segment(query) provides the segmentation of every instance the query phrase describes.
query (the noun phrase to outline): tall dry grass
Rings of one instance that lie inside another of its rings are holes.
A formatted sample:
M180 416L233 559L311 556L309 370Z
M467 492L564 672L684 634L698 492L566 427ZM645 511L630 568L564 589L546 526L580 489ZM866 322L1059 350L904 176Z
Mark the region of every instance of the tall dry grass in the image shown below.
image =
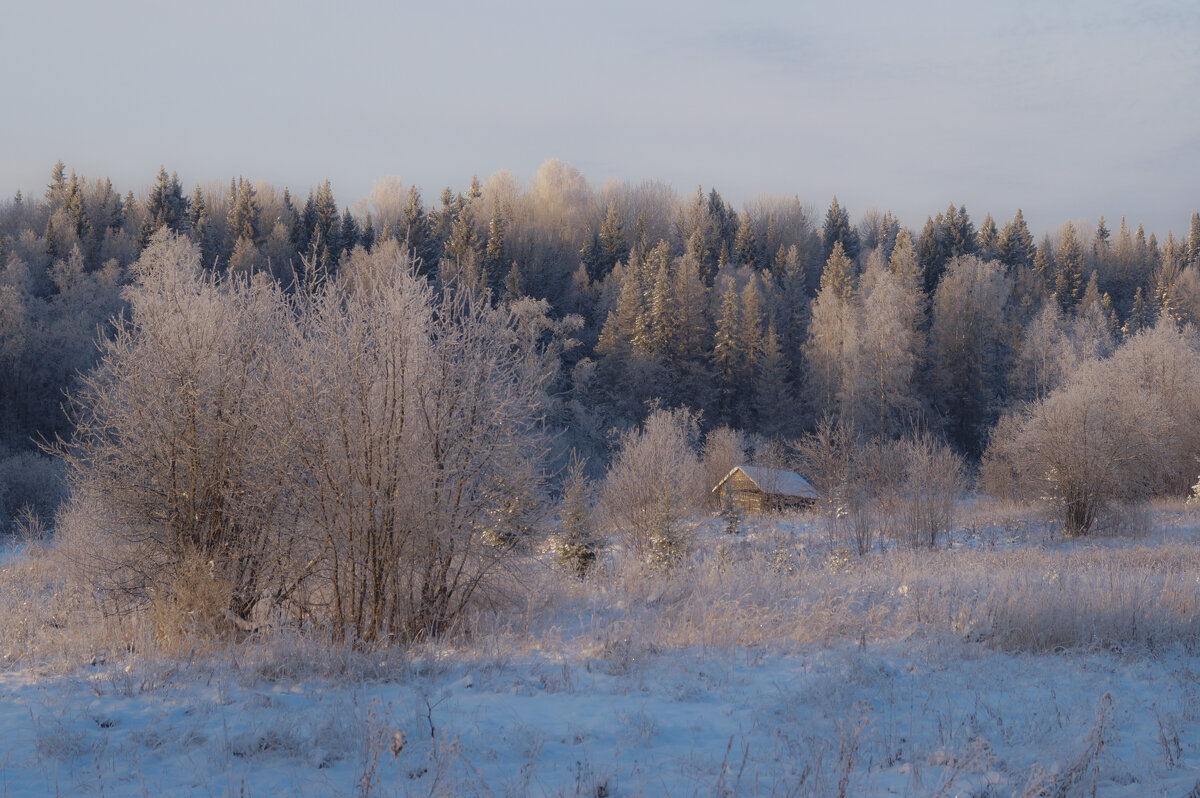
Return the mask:
M534 651L563 658L600 657L624 668L644 654L678 649L795 648L912 641L961 644L1034 652L1107 649L1142 656L1176 645L1195 647L1200 639L1200 514L1180 507L1153 510L1169 532L1155 536L1083 542L1044 538L1038 518L984 504L965 514L974 539L934 550L897 547L859 557L831 543L818 525L759 519L739 539L716 535L694 542L688 558L670 571L653 568L632 553L607 551L584 580L556 565L552 556L531 554L510 571L498 591L479 598L454 634L433 644L385 653L335 649L301 629L283 627L246 636L218 628L213 619L173 611L169 603L122 615L109 614L71 562L66 548L34 544L25 553L0 561L0 661L7 667L30 660L70 669L100 656L153 658L231 656L269 676L312 667L324 671L351 670L428 655L502 659Z

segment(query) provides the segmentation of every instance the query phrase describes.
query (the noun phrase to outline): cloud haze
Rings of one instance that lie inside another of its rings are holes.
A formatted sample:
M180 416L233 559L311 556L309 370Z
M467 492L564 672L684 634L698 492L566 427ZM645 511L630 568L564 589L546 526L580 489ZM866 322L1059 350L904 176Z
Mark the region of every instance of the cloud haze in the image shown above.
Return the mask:
M793 194L822 207L835 192L856 216L876 204L914 227L951 202L1006 220L1021 205L1036 230L1070 219L1125 216L1161 233L1184 230L1200 185L1200 17L1190 2L1044 4L1023 0L1011 3L950 2L825 4L563 3L357 3L345 10L315 3L93 4L37 3L10 10L0 38L0 61L9 77L0 93L7 122L0 131L0 191L39 192L57 158L88 176L110 175L119 187L146 187L162 162L189 184L244 174L303 189L329 176L342 202L365 196L374 181L392 173L436 196L441 187L508 168L526 180L547 157L566 159L593 181L661 179L686 192L701 182L740 202L760 192Z

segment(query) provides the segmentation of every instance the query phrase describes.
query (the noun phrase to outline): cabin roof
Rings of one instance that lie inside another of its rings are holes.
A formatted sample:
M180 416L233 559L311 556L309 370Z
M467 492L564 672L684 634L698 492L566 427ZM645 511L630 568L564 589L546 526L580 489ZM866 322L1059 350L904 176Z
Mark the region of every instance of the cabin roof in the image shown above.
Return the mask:
M763 492L772 495L780 495L808 499L818 499L819 495L808 481L798 474L782 470L750 466L736 466L711 490L715 492L739 470Z

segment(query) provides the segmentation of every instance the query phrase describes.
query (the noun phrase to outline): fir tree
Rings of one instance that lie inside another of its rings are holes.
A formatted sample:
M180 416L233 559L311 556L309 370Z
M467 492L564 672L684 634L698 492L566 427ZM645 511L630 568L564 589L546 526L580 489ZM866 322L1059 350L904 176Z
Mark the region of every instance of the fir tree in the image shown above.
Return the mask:
M1035 251L1032 236L1024 219L1022 211L1018 208L1013 219L1003 229L1000 239L998 257L1011 271L1023 266L1032 267Z
M1000 247L1000 236L996 224L989 212L980 226L976 235L975 248L980 257L986 260L997 259Z
M235 243L238 239L243 238L252 243L260 241L260 210L257 202L255 189L249 181L239 178L227 217L227 234Z
M339 253L350 251L356 246L361 245L361 231L356 220L351 213L349 208L345 208L342 214L339 235Z
M738 379L742 360L738 345L738 333L741 327L740 310L737 291L734 283L730 279L722 296L714 337L714 345L712 355L713 369L717 378L720 410L723 420L728 420L732 413L734 398L738 390Z
M511 264L510 268L504 280L504 301L511 302L521 298L524 294L522 283L522 276L518 263L514 260Z
M775 323L771 321L762 340L761 353L757 366L754 390L754 408L759 432L765 435L774 436L785 432L790 426L789 412L792 404L788 382L789 365L784 354L781 341Z
M448 267L464 285L476 285L480 282L482 263L481 244L475 230L475 224L473 208L470 204L463 204L452 225L450 234L444 245L440 269L444 279Z
M419 190L415 186L410 188L398 223L397 234L400 240L414 255L426 270L434 265L437 255L435 238L432 233L430 222L424 208Z
M916 243L916 251L925 279L924 291L929 294L933 294L950 257L950 246L943 217L940 213L935 217L928 217Z
M734 255L738 263L751 269L757 268L759 259L758 244L749 213L744 210L740 216L735 240Z
M598 531L593 518L594 487L585 475L585 460L572 451L571 463L568 467L566 484L560 501L559 513L561 532L558 549L560 563L581 579L585 578L597 557L600 546Z
M623 224L614 199L609 204L598 234L598 241L601 256L597 265L597 271L592 279L597 280L606 276L618 262L623 262L628 258L630 249L625 237Z
M840 244L846 257L852 260L857 257L859 250L859 241L857 232L850 223L849 214L839 205L835 195L827 212L821 233L821 238L826 259L831 255L835 246Z
M945 217L945 232L951 257L955 257L975 253L976 233L965 206L960 205L956 210L952 203L948 208Z
M505 259L506 247L507 217L506 209L502 203L497 203L488 225L488 232L484 255L484 267L494 273L498 274Z
M844 301L849 298L853 289L853 265L839 242L834 245L821 274L820 285L821 290L829 289L840 299Z
M1200 268L1200 212L1193 212L1190 219L1188 246L1188 264L1194 267Z
M1144 296L1142 286L1138 285L1136 289L1131 310L1122 329L1122 336L1127 339L1138 333L1142 329L1153 327L1155 320L1155 315L1153 309Z
M143 246L153 233L164 227L179 232L183 230L187 220L187 203L182 194L182 188L177 175L173 173L169 178L164 167L160 166L156 182L149 193L146 203L146 215L141 232ZM75 194L77 189L69 188L67 194ZM72 183L76 182L72 174Z
M1083 252L1073 224L1069 222L1064 226L1061 240L1055 255L1055 295L1064 313L1070 313L1077 305L1082 295L1084 262Z
M66 191L65 164L59 159L52 169L51 180L46 189L45 196L50 204L50 210L52 211L62 206L65 201Z

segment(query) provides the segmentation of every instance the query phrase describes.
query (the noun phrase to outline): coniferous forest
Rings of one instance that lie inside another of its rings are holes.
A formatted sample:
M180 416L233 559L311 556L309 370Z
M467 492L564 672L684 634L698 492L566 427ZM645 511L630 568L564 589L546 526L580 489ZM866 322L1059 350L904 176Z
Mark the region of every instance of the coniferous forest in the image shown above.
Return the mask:
M338 208L329 182L300 193L239 177L227 184L186 189L178 176L161 169L149 190L139 193L54 165L43 196L15 196L0 205L0 440L5 457L24 457L37 441L69 432L63 397L100 354L93 339L109 334L109 319L127 308L123 293L135 276L133 265L156 232L166 228L194 243L204 268L216 275L269 275L288 291L352 272L368 253L391 240L414 257L418 271L434 284L475 286L499 305L521 298L543 301L564 340L551 423L566 432L565 443L602 464L618 432L643 420L653 407L689 407L705 429L726 425L764 439L799 436L828 416L853 427L859 437L893 439L917 429L933 431L975 463L1005 411L1053 392L1081 361L1105 356L1164 315L1180 326L1200 319L1200 216L1180 210L1187 232L1149 231L1125 217L1070 222L1037 238L1018 209L979 217L952 202L920 222L875 209L815 208L795 198L757 198L736 209L714 188L684 192L653 182L592 187L568 164L551 160L523 187L506 172L427 198L420 187L383 183L359 206Z

